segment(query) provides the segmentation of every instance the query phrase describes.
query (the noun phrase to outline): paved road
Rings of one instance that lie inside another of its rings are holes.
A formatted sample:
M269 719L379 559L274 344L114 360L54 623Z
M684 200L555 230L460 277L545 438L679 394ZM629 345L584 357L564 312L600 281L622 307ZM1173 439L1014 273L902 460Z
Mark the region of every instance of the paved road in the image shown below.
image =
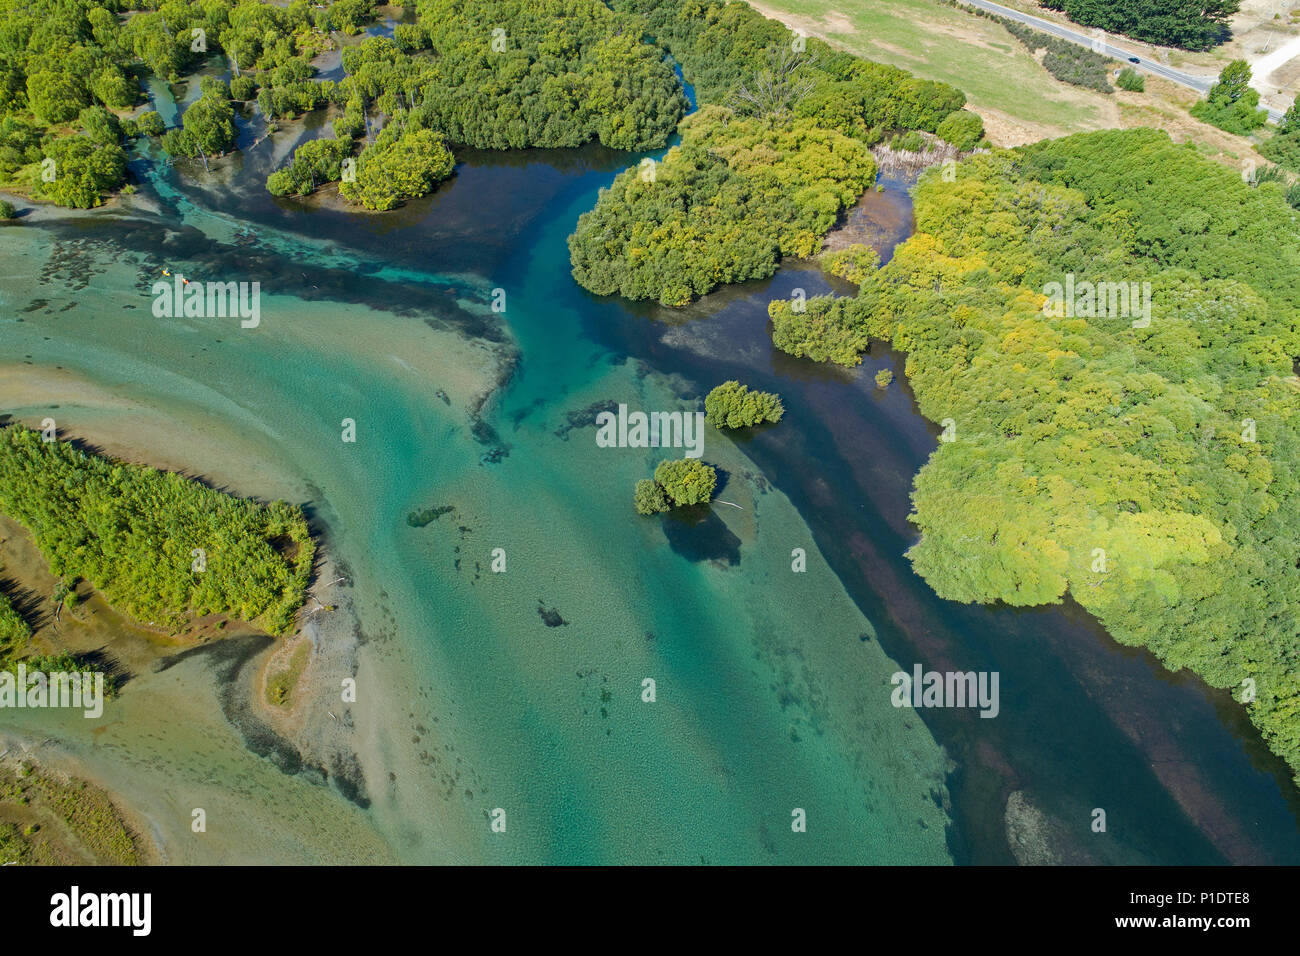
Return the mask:
M1097 51L1145 71L1192 89L1202 94L1207 93L1217 78L1197 75L1178 70L1129 50L1116 46L1109 42L1109 34ZM1018 21L1039 30L1089 48L1093 48L1093 34L1084 27L1075 29L998 5L987 0L962 0L962 2L994 14ZM1280 122L1284 111L1263 104L1268 109L1269 119L1275 123ZM1132 63L1132 58L1137 58L1140 62Z

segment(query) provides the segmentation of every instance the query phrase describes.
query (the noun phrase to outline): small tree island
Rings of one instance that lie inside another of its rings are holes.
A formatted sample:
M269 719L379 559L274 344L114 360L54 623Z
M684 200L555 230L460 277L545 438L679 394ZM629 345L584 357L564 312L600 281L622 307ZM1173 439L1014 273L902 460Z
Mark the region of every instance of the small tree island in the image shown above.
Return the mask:
M784 413L784 408L778 395L770 392L752 391L746 386L734 380L719 385L708 394L705 401L706 421L719 429L748 427L759 423L780 421Z
M714 468L694 458L685 458L677 460L666 460L657 465L653 479L643 479L637 483L634 493L634 504L638 514L651 515L668 511L675 507L705 503L711 500L716 485L717 475Z

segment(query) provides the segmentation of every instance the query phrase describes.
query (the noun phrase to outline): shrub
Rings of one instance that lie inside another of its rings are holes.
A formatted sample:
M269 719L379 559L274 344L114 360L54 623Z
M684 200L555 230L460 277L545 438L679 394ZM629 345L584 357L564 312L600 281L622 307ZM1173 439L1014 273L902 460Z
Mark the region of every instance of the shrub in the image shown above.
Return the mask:
M139 132L144 135L155 136L161 136L166 130L166 126L160 114L156 111L149 110L142 113L136 120L136 125Z
M26 645L31 633L29 626L13 607L4 595L0 593L0 664L17 653Z
M1111 61L1106 57L1063 39L1042 33L1028 26L1006 18L994 15L987 16L1000 24L1032 52L1038 49L1046 50L1042 65L1052 76L1061 81L1106 93L1113 92L1106 77ZM977 9L976 14L986 15Z
M961 109L950 114L936 127L936 135L963 152L972 149L983 139L984 129L982 118L969 110Z
M773 393L750 390L747 386L733 380L715 387L705 399L706 421L718 429L746 427L765 422L779 422L785 412L779 396Z
M906 133L896 137L891 142L891 147L896 150L911 152L921 152L925 150L926 146L926 140L916 131L910 131Z
M1144 92L1145 88L1145 79L1143 75L1130 67L1125 67L1120 72L1117 78L1116 83L1119 88L1126 91L1135 92Z
M247 101L253 99L257 96L259 87L257 81L247 74L243 74L232 79L230 85L231 98L240 101Z
M634 505L638 513L644 515L652 515L669 510L672 506L664 489L654 479L642 479L636 483L634 494Z
M829 274L842 278L859 285L878 268L879 258L874 248L860 243L856 243L837 251L823 255L821 261L822 269Z
M89 106L80 111L79 122L88 137L98 143L115 144L122 139L122 128L116 116L102 106Z

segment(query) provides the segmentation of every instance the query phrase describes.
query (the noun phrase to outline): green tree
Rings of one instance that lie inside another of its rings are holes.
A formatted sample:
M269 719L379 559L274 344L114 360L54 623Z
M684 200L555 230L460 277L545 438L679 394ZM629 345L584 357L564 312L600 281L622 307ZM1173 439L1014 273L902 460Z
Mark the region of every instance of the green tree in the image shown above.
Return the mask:
M35 185L38 192L60 205L78 208L90 208L101 204L105 195L121 187L126 177L126 157L118 143L97 143L84 136L70 136L53 141L46 149L46 159L51 161L52 180L38 179Z
M101 106L90 106L82 110L78 117L79 122L87 136L97 143L116 144L120 142L122 137L122 130L118 117Z
M181 127L170 130L162 137L162 146L169 154L191 157L201 157L206 165L209 156L223 155L235 143L237 136L234 111L228 86L219 81L204 77L202 84L202 94L183 114Z
M1300 473L1288 465L1300 455L1300 393L1294 386L1294 356L1300 353L1300 244L1295 243L1295 216L1277 183L1246 184L1238 174L1172 142L1162 130L1137 129L1083 134L973 157L957 166L955 182L929 171L914 189L917 232L848 299L808 300L808 314L836 315L837 323L805 327L809 347L832 353L846 330L887 340L907 355L907 379L923 416L954 425L916 476L910 519L921 535L908 554L915 570L945 599L1031 606L1073 598L1123 644L1147 647L1171 669L1189 668L1213 686L1237 689L1248 676L1261 690L1247 711L1267 741L1300 776L1300 686L1293 653L1300 626L1300 585L1294 559L1300 548ZM1044 306L1071 272L1078 281L1138 288L1146 306L1116 304L1064 313Z
M684 458L676 460L664 460L656 468L653 478L675 505L682 506L708 502L712 497L717 477L715 469L695 458Z
M1145 88L1145 78L1137 71L1129 67L1125 67L1120 72L1116 80L1116 84L1121 89L1132 92L1144 92Z
M23 649L30 637L30 629L26 621L18 613L5 595L0 594L0 664L5 663Z
M62 123L74 119L83 107L89 104L89 96L83 82L71 74L50 69L42 69L29 75L26 82L27 99L31 109L38 119L47 123Z
M137 129L142 134L152 136L161 136L166 130L165 124L160 114L153 110L146 110L137 119Z
M370 210L386 210L396 207L405 199L425 195L440 181L451 175L454 167L454 158L439 135L428 129L414 129L404 132L395 127L388 127L375 143L364 150L358 159L355 182L340 183L340 194Z
M983 120L976 114L965 109L955 111L940 122L935 131L938 136L963 151L972 149L983 139L984 133Z
M733 380L725 382L711 390L705 400L706 422L720 429L746 427L766 422L779 422L785 411L778 395L769 392L753 391L739 382Z
M634 505L637 512L642 515L652 515L669 510L672 506L664 489L655 481L651 479L642 479L636 483L634 494Z
M856 300L843 300L830 296L818 296L801 303L779 300L769 303L769 314L773 323L772 340L774 345L789 354L817 361L830 361L848 367L858 365L869 344L869 334L856 318L861 309Z
M1278 128L1280 133L1287 133L1300 132L1300 96L1299 94L1283 116Z
M290 194L304 196L314 192L320 185L340 179L342 163L352 149L352 141L323 138L309 141L298 147L289 165L271 174L267 180L267 188L273 195L282 196Z
M1252 71L1245 60L1235 60L1226 66L1204 100L1198 102L1189 110L1193 116L1227 131L1239 135L1246 135L1264 126L1267 121L1267 111L1258 108L1260 97L1258 91L1249 86Z
M861 243L854 243L834 252L823 254L821 261L822 269L827 273L860 285L878 268L879 258L874 248Z

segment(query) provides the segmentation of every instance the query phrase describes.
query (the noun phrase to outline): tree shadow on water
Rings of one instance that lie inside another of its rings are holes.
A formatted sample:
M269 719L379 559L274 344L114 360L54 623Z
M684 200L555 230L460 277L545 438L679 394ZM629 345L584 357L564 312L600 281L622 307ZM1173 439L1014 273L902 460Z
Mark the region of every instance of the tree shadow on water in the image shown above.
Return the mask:
M731 566L739 565L741 540L730 530L709 504L703 504L675 509L663 516L662 527L669 544L675 553L694 563L709 561L724 562Z

